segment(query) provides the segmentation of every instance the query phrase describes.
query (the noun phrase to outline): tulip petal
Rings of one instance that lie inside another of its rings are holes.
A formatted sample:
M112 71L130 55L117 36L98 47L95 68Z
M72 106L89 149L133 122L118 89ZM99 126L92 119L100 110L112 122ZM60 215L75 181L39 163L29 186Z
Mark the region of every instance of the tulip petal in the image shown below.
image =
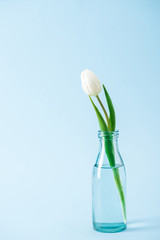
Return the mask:
M90 96L96 96L100 93L101 89L102 89L101 84L99 80L96 75L92 72L89 70L87 69L82 72L81 73L81 81L82 87L85 93Z
M91 102L94 108L98 119L99 125L101 131L108 131L108 128L105 122L105 121L102 116L98 109L95 105L90 96L89 97Z
M114 131L115 131L116 120L115 116L115 112L112 101L104 85L103 86L103 87L105 95L109 110L110 115L109 118L111 129L109 130Z

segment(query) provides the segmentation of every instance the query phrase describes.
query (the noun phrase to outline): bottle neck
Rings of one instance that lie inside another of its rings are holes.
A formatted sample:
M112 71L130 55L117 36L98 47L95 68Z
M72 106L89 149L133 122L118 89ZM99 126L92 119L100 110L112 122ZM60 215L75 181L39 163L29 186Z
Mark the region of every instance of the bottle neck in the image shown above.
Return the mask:
M100 137L99 140L99 153L106 155L107 155L107 148L110 151L112 151L114 156L116 157L117 154L119 154L118 141L118 137L114 138L109 138L105 136L106 137L102 136L104 137Z
M104 137L102 138L100 138L99 141L100 145L99 143L100 147L101 150L106 148L106 142L109 142L107 143L111 142L114 150L117 151L118 151L118 139L108 139Z
M99 153L98 155L96 164L99 165L99 164L101 165L114 167L117 164L123 164L123 162L120 155L118 147L118 143L119 131L109 132L105 132L99 131L98 134L98 136L100 144Z

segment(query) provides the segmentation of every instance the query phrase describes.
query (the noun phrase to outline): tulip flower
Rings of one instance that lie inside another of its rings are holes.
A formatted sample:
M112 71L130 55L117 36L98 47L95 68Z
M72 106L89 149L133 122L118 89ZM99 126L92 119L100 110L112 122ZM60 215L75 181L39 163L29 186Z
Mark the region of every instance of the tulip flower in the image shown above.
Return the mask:
M110 130L114 131L115 125L115 117L113 105L109 96L103 84L103 87L105 94L107 102L109 107L110 115L112 119L109 119L107 112L98 95L101 91L102 87L101 88L101 83L97 77L94 73L87 69L81 73L81 81L82 87L85 93L90 96L96 96L97 99L100 104L105 115L108 126L108 130ZM93 102L91 101L92 103L93 106ZM112 122L113 119L113 124ZM91 98L89 99L91 100Z
M88 95L96 113L98 119L99 125L101 131L115 131L115 111L110 97L104 85L103 84L103 88L105 95L106 101L108 106L109 114L109 118L107 112L98 95L101 91L102 87L101 88L101 83L95 74L89 70L84 70L81 74L81 81L82 87L85 93ZM106 139L105 142L105 151L107 155L109 162L110 166L113 167L113 173L116 185L119 193L122 206L123 210L124 219L126 219L126 215L125 202L124 195L118 170L115 168L115 164L114 147L112 141ZM103 111L106 118L107 123L106 123L98 109L91 98L91 96L95 96L97 99Z

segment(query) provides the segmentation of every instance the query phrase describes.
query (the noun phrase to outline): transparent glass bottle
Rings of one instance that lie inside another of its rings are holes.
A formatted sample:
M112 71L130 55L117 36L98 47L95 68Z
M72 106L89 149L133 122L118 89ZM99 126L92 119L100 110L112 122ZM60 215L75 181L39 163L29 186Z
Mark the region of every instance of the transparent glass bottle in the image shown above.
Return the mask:
M109 132L105 132L99 131L98 135L100 142L100 147L97 159L95 164L93 168L92 183L92 211L93 227L96 231L105 232L116 232L124 230L126 227L126 174L124 164L119 151L118 146L118 141L119 131Z

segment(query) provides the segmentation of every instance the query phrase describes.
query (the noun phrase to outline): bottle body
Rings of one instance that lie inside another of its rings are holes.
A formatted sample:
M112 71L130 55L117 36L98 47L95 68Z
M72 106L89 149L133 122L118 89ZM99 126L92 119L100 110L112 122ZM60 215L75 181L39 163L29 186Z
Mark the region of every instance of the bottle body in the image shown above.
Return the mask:
M118 145L117 140L109 136L107 140L108 143L106 145L104 136L101 138L100 145L100 150L98 155L97 160L93 168L92 183L92 211L93 227L96 231L105 232L116 232L124 230L126 227L126 174L124 164L121 157L118 149ZM112 151L114 156L114 160L108 158L111 158L111 154L107 155L106 147L110 148L109 151L113 150ZM108 141L112 141L112 143L108 142Z

